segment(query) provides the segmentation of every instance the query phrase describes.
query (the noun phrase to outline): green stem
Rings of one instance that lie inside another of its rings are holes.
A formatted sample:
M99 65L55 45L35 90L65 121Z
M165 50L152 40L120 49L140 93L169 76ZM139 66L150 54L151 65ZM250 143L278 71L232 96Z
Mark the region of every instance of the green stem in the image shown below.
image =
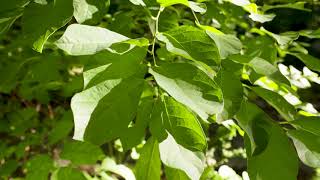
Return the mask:
M192 13L195 18L196 23L200 25L200 23L194 11L191 9Z
M164 7L160 7L160 8L157 15L155 19L156 22L155 27L155 31L152 44L152 55L155 67L156 65L157 67L155 55L155 51L156 37L158 33L159 19L161 13L164 9Z

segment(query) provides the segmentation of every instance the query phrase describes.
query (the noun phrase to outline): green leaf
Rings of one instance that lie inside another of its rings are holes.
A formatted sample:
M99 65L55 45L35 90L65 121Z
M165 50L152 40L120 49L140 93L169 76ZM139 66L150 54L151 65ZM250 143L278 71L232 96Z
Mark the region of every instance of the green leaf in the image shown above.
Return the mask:
M192 11L197 12L202 14L206 13L207 9L206 5L205 3L201 3L197 2L189 1L189 8L193 9L192 10Z
M23 13L23 11L24 7L28 4L30 0L11 0L9 3L9 1L2 5L1 4L0 11L0 38L2 38L4 34L8 31L13 24Z
M221 99L221 92L219 88L212 79L211 79L202 71L196 67L190 64L186 63L171 63L169 64L165 64L157 68L150 69L149 72L154 76L156 81L162 89L163 88L169 94L178 101L191 109L199 115L203 120L207 120L209 116L222 111L222 106Z
M115 160L111 158L108 157L103 160L103 161L100 168L101 171L106 171L111 172L120 176L124 178L122 179L129 180L135 180L135 177L131 169L124 165L120 164L116 164ZM113 180L113 178L111 179Z
M279 179L288 180L295 179L297 176L298 166L298 162L296 153L294 149L290 143L287 137L280 127L275 126L270 130L270 134L268 145L265 150L262 154L256 156L248 157L248 170L250 179Z
M250 74L250 79L253 83L258 79L262 77L266 76L272 80L279 83L283 83L289 85L290 85L290 83L286 77L279 71L277 67L272 64L268 61L260 57L251 57L243 55L234 55L229 57L230 60L246 65L250 67L255 71L252 72L248 71Z
M47 0L34 0L34 2L40 4L44 5L48 4Z
M133 78L128 78L122 81L120 80L116 87L111 84L111 90L106 89L102 89L103 86L108 88L109 80L106 81L98 85L84 91L82 92L87 92L88 90L92 93L85 95L84 94L86 103L92 107L91 104L92 100L98 102L91 115L87 126L85 130L84 139L97 144L102 144L120 136L123 131L127 129L129 124L133 119L137 110L140 97L142 92L143 86L143 79L132 77ZM78 104L83 100L83 94L79 94L78 98L75 95L71 102L74 108ZM98 96L103 97L99 100L95 100L89 96L98 95L97 90L102 91L101 94L104 91L109 94L102 94ZM87 107L82 105L74 111L79 112L79 120L81 117L81 109L83 113L84 112L83 108Z
M160 163L159 145L157 141L157 140L152 137L150 137L146 143L141 151L139 160L138 160L135 168L136 172L136 176L137 180L148 180L152 179L156 180L160 180L161 162Z
M191 112L183 105L179 103L170 97L162 97L162 99L157 101L155 105L150 124L150 130L153 136L157 138L160 142L167 138L167 130L171 133L175 139L177 143L189 149L196 151L203 151L207 148L206 138L200 123L195 115Z
M253 59L249 61L248 65L258 74L257 78L259 78L262 76L258 76L261 75L266 76L272 80L278 83L283 83L289 85L291 85L287 78L279 71L277 67L271 64L267 61L266 60L259 57L254 57ZM252 73L252 75L257 75L253 73Z
M307 165L316 168L320 167L320 136L301 130L290 130L289 129L288 134L292 139L297 151L299 157L302 162Z
M243 98L243 89L242 84L239 78L240 77L235 74L235 72L228 69L224 67L222 67L218 73L215 80L219 85L221 89L223 96L223 110L221 113L217 114L217 120L221 122L221 121L229 119L233 117L237 112L240 109ZM227 67L235 66L238 64L233 63L229 63L228 62Z
M26 167L27 171L26 180L43 179L48 179L49 174L53 169L54 168L53 164L53 160L47 155L36 155L26 163Z
M260 109L255 105L247 102L243 102L242 106L236 117L236 118L240 125L245 131L247 136L250 140L250 142L246 142L246 150L248 158L248 172L251 180L268 180L272 179L291 180L297 178L298 166L298 162L295 151L288 139L288 138L281 128L277 124L273 123L271 119Z
M4 4L0 7L0 11L1 13L11 11L15 11L13 10L19 9L27 5L29 5L27 4L31 1L29 0L12 0L10 1L9 1Z
M250 141L250 145L246 153L248 155L258 154L265 150L268 141L267 134L263 127L259 127L259 122L261 125L263 121L266 117L267 118L266 122L270 120L264 115L260 109L253 104L243 101L240 109L236 115L235 118L238 122L241 128L246 132L246 136Z
M194 152L184 148L184 147L180 146L170 134L169 133L167 139L160 143L159 145L160 153L160 157L162 161L166 166L184 171L188 176L191 180L199 180L203 171L205 166L204 161L204 156L202 153L198 152Z
M0 177L6 177L10 176L16 171L19 166L19 162L15 161L17 160L10 159L4 163L0 165Z
M179 16L177 12L164 11L160 14L159 21L159 31L161 32L165 31L169 31L171 29L177 28L179 25Z
M81 171L74 169L70 167L62 167L60 168L59 168L55 174L53 174L52 180L86 180L85 176L83 175Z
M263 23L270 21L272 21L275 16L274 14L265 14L259 10L261 8L257 6L258 5L254 3L250 3L250 1L246 0L226 0L238 6L245 8L243 9L250 13L249 17L254 21L258 22Z
M280 35L273 33L267 30L263 27L262 27L259 29L263 32L264 32L271 37L276 40L277 43L281 46L285 46L291 44L294 40L298 39L299 35L299 33L286 33L286 34L284 33Z
M213 27L209 26L197 25L201 28L204 29L209 37L214 40L215 43L219 51L220 57L221 59L225 59L228 56L234 54L239 54L242 48L242 44L240 40L235 36L230 34L225 34L222 32L218 30Z
M165 112L165 108L162 100L160 98L158 99L157 99L154 105L153 112L152 110L151 120L149 126L150 131L153 137L157 138L159 142L160 142L166 139L167 137L167 133L163 123L163 116L162 116Z
M318 30L305 30L299 31L300 36L304 36L310 38L320 38L320 29L316 29Z
M84 73L85 85L85 90L75 95L71 101L71 106L74 115L75 125L74 139L81 140L87 140L96 144L100 144L121 136L122 132L126 130L129 124L135 116L142 91L144 83L143 76L146 71L144 66L140 65L140 64L146 53L146 49L142 48L134 48L133 50L121 55L113 54L109 52L98 54L97 57L103 58L104 67L95 67L89 70L91 73Z
M248 65L252 67L255 71L256 72L259 74L260 74L264 75L269 76L277 72L278 70L277 68L267 61L261 58L257 57L253 58L253 59L249 61Z
M294 120L296 115L296 111L294 107L285 100L284 97L275 92L265 89L258 87L253 87L252 89L257 95L261 97L265 100L272 106L280 113L282 117L288 121L290 121Z
M163 102L162 121L165 127L172 135L175 139L177 143L189 149L197 151L203 151L207 148L206 137L204 133L200 123L195 115L188 110L185 106L179 103L172 98L168 97L163 97Z
M306 66L312 70L320 72L320 61L319 59L308 54L300 53L287 53L294 56L301 60Z
M263 23L268 22L273 20L275 16L275 14L264 14L256 13L252 12L249 16L252 20L258 22Z
M73 97L71 103L71 107L74 115L75 127L74 137L73 138L77 140L83 140L84 135L87 130L87 126L95 109L103 98L105 96L109 94L107 93L110 93L112 89L121 83L121 79L116 79L112 80L107 80L95 86L78 93L74 96Z
M290 124L292 124L296 126L296 127L305 131L307 131L314 134L318 136L320 136L320 119L319 117L315 117L311 116L309 117L299 117L299 118L295 120L290 122Z
M73 123L72 119L73 119L71 111L67 111L63 116L54 126L54 127L50 133L49 132L48 138L49 144L54 144L63 139L67 137L71 131L73 127Z
M190 26L181 26L168 31L157 34L157 39L165 43L168 51L177 55L181 56L190 60L200 61L205 63L209 65L214 64L220 64L219 52L214 42L205 32L206 31Z
M189 4L188 0L157 0L157 1L161 6L165 7L170 6L176 4L182 4L188 6L189 6Z
M16 20L22 15L23 11L22 9L18 9L12 12L7 12L3 14L1 14L0 21L0 38L2 38L5 34L11 27ZM2 13L1 11L0 13Z
M146 6L146 5L143 0L130 0L130 2L136 5Z
M93 164L97 162L98 160L102 160L105 156L101 149L97 146L87 142L73 141L68 141L68 142L64 144L64 147L60 155L62 159L70 160L73 164L77 165L86 164Z
M146 97L141 100L137 111L137 115L135 121L135 123L130 127L121 135L120 139L124 150L127 150L132 148L140 144L145 135L147 125L148 125L151 119L152 111L154 106L154 102L153 97Z
M247 38L242 42L244 42L245 50L245 55L251 57L246 60L250 60L254 58L255 57L259 57L268 61L269 63L274 64L278 61L277 52L278 54L276 45L271 37L264 35L266 36L260 36L252 38Z
M24 61L22 62L11 62L5 65L1 65L0 70L0 91L3 93L9 93L16 87L17 83L17 76L20 71Z
M294 9L304 11L311 12L311 9L308 9L304 7L306 3L307 2L296 2L294 3L283 4L273 5L264 5L263 7L263 11L267 11L273 9L283 8Z
M205 4L204 3L200 3L186 0L157 0L158 3L163 7L171 6L177 4L181 4L186 6L192 9L194 12L205 13L207 9Z
M165 166L165 171L166 179L169 180L190 180L190 179L187 174L183 171L178 169L171 168L167 166Z
M108 0L74 0L73 2L74 12L73 14L78 23L83 23L88 21L90 22L97 23L101 21L104 16L107 12L110 4L110 1Z
M89 55L97 53L99 51L107 49L113 44L129 40L127 37L104 28L92 26L76 24L71 24L66 30L62 37L57 41L55 43L58 47L66 52L71 55Z
M42 52L44 45L49 38L55 31L64 26L71 20L73 12L72 0L56 0L46 5L36 4L37 3L32 3L25 9L22 21L23 21L23 29L25 36L32 44L33 49L39 52Z
M131 15L130 11L126 11L128 12L120 12L115 14L112 19L113 19L108 26L109 31L110 30L118 33L128 37L132 37L133 35L132 31L136 25L132 16Z

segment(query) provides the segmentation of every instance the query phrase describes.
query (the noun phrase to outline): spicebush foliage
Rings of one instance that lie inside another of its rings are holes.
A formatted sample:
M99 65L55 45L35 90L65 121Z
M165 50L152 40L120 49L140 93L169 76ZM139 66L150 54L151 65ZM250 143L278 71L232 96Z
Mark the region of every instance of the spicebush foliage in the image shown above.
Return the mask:
M290 1L204 0L35 0L13 0L1 3L0 10L0 138L0 179L55 180L83 179L102 180L107 179L148 180L152 179L185 180L213 179L290 180L309 177L298 177L300 162L312 168L320 168L320 120L318 92L312 92L320 83L319 41L320 31L317 11L320 6L318 1ZM246 158L247 166L237 167L230 162L236 158L241 159Z

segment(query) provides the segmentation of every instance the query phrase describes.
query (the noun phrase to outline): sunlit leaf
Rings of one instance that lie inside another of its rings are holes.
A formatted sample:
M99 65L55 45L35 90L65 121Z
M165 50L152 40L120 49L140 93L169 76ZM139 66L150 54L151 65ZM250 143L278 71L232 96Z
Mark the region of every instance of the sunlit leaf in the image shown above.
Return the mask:
M157 39L165 43L168 51L175 54L191 60L201 61L210 65L211 64L220 63L220 60L218 50L214 42L205 32L206 31L190 26L181 26L166 32L158 33L157 35Z
M159 150L159 145L156 139L150 137L144 146L140 155L140 157L136 165L136 178L139 180L147 180L151 179L160 180L160 174L161 166Z
M155 77L157 83L173 97L178 101L187 106L199 115L202 119L206 120L209 116L219 112L222 110L222 105L220 99L221 93L218 87L213 80L208 77L205 73L196 67L190 64L184 63L171 63L173 64L168 64L155 68L149 70L151 74Z
M290 104L280 95L272 91L257 87L252 88L252 90L259 96L263 98L264 99L280 113L282 117L288 121L290 121L294 120L296 115L296 111L294 107Z
M309 166L317 168L320 167L320 136L315 135L306 131L300 130L289 130L288 132L289 136L293 139L294 144L297 150L298 155L302 162Z
M166 140L165 140L159 144L160 154L161 160L166 166L184 171L188 176L191 180L199 180L201 175L204 170L204 156L202 153L198 152L193 152L177 144L173 137L169 134Z
M71 55L88 55L97 53L99 51L104 50L110 47L111 45L128 40L129 38L104 28L85 25L75 24L71 24L67 29L62 37L57 41L55 43L58 47L66 52Z
M73 2L74 12L73 14L78 23L83 23L89 20L90 22L90 20L93 22L99 22L107 12L110 4L110 1L108 0L102 0L104 1L98 0L74 0Z

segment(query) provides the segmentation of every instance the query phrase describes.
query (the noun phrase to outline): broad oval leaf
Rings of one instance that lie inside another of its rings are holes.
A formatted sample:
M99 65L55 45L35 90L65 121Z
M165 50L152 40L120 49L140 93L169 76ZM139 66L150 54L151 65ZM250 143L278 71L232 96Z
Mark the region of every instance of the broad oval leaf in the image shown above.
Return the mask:
M64 144L64 147L60 155L62 159L69 160L74 164L76 165L87 164L95 164L98 160L102 160L105 156L102 150L97 146L87 142L73 141L69 141ZM90 154L90 156L87 155Z
M297 178L298 162L295 151L281 127L274 123L272 121L264 112L255 105L244 101L242 105L240 110L237 115L236 118L240 125L245 131L248 138L250 138L246 142L246 148L248 159L248 172L251 180L268 180L272 179L291 180Z
M30 159L26 164L26 168L28 172L28 173L25 179L27 180L42 179L47 179L50 173L54 168L54 164L53 160L49 155L45 154L38 154Z
M139 106L137 110L137 114L135 120L135 122L125 131L127 132L123 132L120 138L121 142L122 145L124 150L128 150L140 144L144 138L146 129L151 119L152 112L154 107L154 102L153 97L145 97L140 100L140 102Z
M242 48L242 44L240 40L235 36L230 34L225 34L222 32L213 27L209 26L200 25L198 24L199 27L205 30L208 36L212 39L213 39L219 51L220 57L221 59L225 59L228 56L234 54L239 54Z
M195 115L191 112L183 105L179 103L170 97L163 97L163 102L162 121L165 127L172 135L175 139L177 143L189 149L197 151L204 151L207 147L206 137L204 133L200 123Z
M212 79L211 79L202 71L196 67L190 64L186 63L172 63L163 65L157 68L150 69L149 72L154 76L156 81L162 89L163 88L169 94L178 101L191 109L199 115L203 120L207 120L209 116L222 111L221 92L219 88Z
M90 120L86 128L84 136L84 140L88 140L97 144L103 144L103 143L118 137L120 137L121 133L128 128L129 123L133 120L137 110L139 101L143 88L143 79L132 77L133 78L128 78L122 81L118 86L114 88L98 102L98 104L90 116Z
M157 140L152 137L151 136L143 147L139 160L138 160L135 168L136 172L136 178L139 180L148 180L152 179L156 180L160 180L160 174L161 166L159 149L159 145L157 141Z
M55 31L64 26L71 20L73 12L72 0L54 0L56 1L46 4L48 5L43 5L35 3L28 5L24 12L23 20L23 29L25 36L32 44L33 49L39 52L42 52L44 45L48 39Z
M248 65L252 67L258 74L260 74L268 76L273 74L277 72L279 70L276 67L267 61L259 57L256 57L254 58L248 62Z
M265 33L271 37L281 46L285 46L290 44L300 36L298 35L300 34L296 33L292 32L294 33L280 34L281 35L273 33L267 30L263 27L261 27L260 30Z
M186 173L184 171L177 169L166 166L165 167L165 175L167 180L190 180L190 179Z
M73 169L72 167L61 167L55 172L51 178L51 180L67 180L65 179L72 180L86 180L85 176L83 174L80 170Z
M129 40L129 38L104 28L92 26L76 24L71 24L66 30L62 37L57 41L55 43L58 47L66 52L71 55L87 55L94 54L102 50L109 48L113 44Z
M195 27L189 26L180 26L169 31L163 32L157 34L157 39L165 43L168 51L174 54L181 56L190 60L194 60L203 62L210 65L220 64L219 52L213 40L206 34L204 30Z
M320 117L316 116L311 116L309 117L300 117L295 120L290 122L290 123L294 125L300 129L307 131L314 134L318 136L320 136Z
M184 106L170 97L162 97L160 101L160 99L155 103L154 110L152 114L150 125L150 130L153 136L156 137L160 142L167 138L167 131L172 134L175 139L177 143L189 149L197 151L203 151L206 149L207 145L206 141L206 137L202 129L201 125L197 119L197 117Z
M272 106L280 113L282 117L288 121L290 121L294 120L296 115L296 111L294 107L285 100L284 97L275 92L265 89L258 87L253 87L252 89L257 95L261 97L265 100Z
M63 139L64 138L68 137L68 134L72 131L73 127L73 121L72 112L70 111L66 111L63 116L56 124L54 128L53 128L48 136L49 145L50 144L54 144L58 142L58 141Z
M215 80L219 85L221 89L223 98L223 110L219 113L218 113L216 117L218 122L232 118L239 110L240 109L243 98L243 87L241 82L237 75L236 75L234 71L231 70L233 65L237 68L238 64L229 62L227 65L228 69L224 67L221 68L216 77Z
M289 54L294 56L301 60L306 66L312 70L320 72L320 61L319 59L308 54L300 53L289 53Z
M160 143L159 146L160 152L160 156L161 160L166 166L184 171L188 176L191 180L199 180L203 171L205 166L204 161L204 156L202 153L198 152L193 152L185 148L178 144L177 143L173 137L169 134L168 133L167 139Z
M195 2L186 0L157 0L158 3L163 7L165 7L177 4L182 4L192 9L194 12L205 13L207 9L206 6L206 4L202 3Z
M291 137L293 141L297 151L298 155L302 162L309 166L316 168L320 167L320 136L301 130L289 130L288 133L289 137Z
M74 116L75 126L74 139L81 140L87 140L99 144L106 142L121 135L122 131L126 129L135 116L144 83L143 77L146 69L140 63L144 57L146 52L145 48L135 48L128 53L121 55L115 55L109 52L96 55L102 58L107 65L100 66L90 69L90 73L84 73L85 85L85 90L75 95L71 101L71 106Z
M97 85L79 93L78 93L74 96L73 97L71 101L71 107L74 114L75 126L75 130L73 138L77 140L83 140L84 134L88 125L91 115L101 99L109 93L115 87L120 84L121 80L122 79L116 79L112 80L107 80Z
M73 0L74 13L73 14L78 23L83 23L88 21L95 22L100 22L104 15L106 14L110 4L110 0L102 0L104 1L98 0Z

